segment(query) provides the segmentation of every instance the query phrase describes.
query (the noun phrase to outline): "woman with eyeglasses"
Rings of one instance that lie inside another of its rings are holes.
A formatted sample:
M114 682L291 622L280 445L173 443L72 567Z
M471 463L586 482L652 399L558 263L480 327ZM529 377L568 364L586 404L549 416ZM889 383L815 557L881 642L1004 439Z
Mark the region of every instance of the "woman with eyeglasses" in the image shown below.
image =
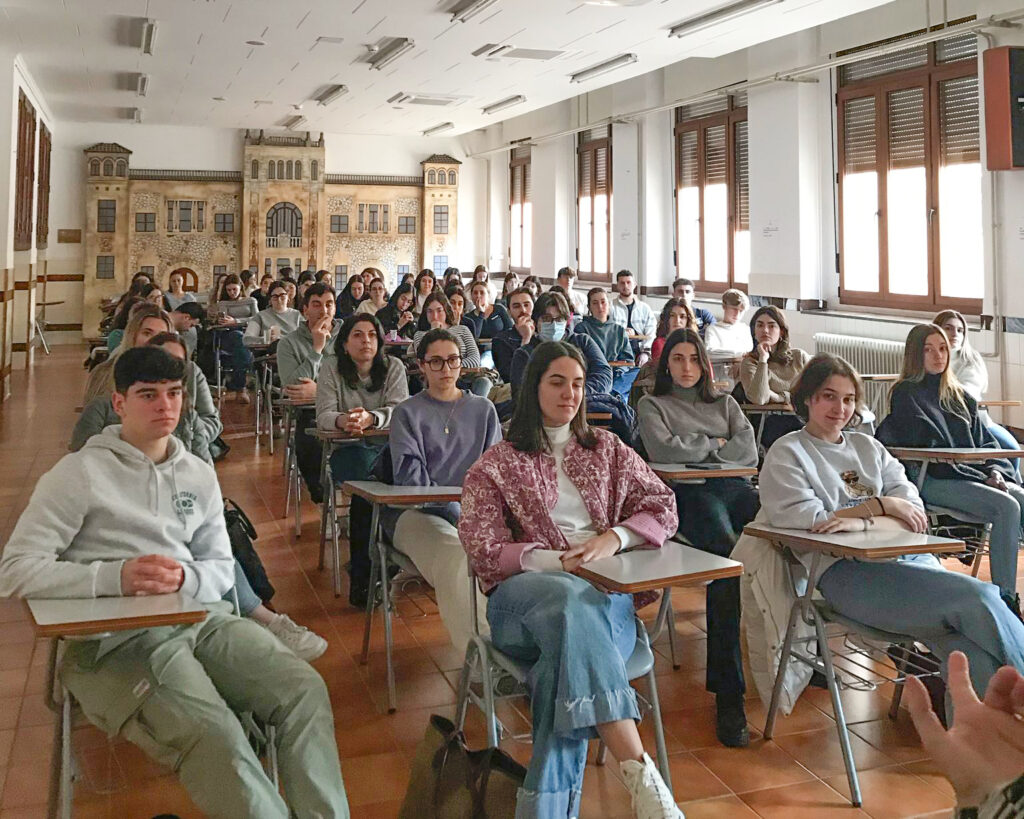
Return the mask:
M368 297L362 300L355 312L358 314L365 314L374 315L386 306L388 302L388 294L383 280L379 278L375 278L370 283L368 287Z
M283 282L275 281L269 286L268 293L269 307L261 311L248 322L245 332L244 341L246 345L259 345L265 343L269 331L271 342L279 340L283 336L296 330L302 320L302 314L297 310L288 307L288 290Z
M427 332L433 329L445 329L455 338L458 345L462 368L472 368L477 369L481 367L481 357L471 330L467 327L456 323L451 305L446 296L440 290L429 294L424 301L418 322L418 330L412 340L417 348ZM476 395L487 396L492 385L490 379L482 375L465 374L460 381L459 387L469 389Z
M462 364L462 349L458 338L448 329L434 328L417 337L416 352L426 389L398 405L392 412L389 443L396 486L461 486L467 470L488 448L502 439L496 408L489 400L458 388ZM467 562L456 528L461 507L454 503L401 512L394 530L394 545L414 562L417 568L434 590L441 617L457 650L463 651L472 635Z

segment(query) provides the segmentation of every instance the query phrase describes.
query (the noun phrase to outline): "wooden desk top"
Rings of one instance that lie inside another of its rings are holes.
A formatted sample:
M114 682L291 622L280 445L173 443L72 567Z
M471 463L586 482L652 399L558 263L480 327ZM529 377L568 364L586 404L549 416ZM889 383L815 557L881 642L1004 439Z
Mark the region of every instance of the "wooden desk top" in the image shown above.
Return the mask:
M586 419L588 422L609 421L612 419L612 413L608 412L587 412Z
M973 462L1004 458L1018 458L1022 454L1017 450L982 448L926 448L904 447L890 447L889 452L896 458L902 460L925 460L941 462Z
M743 403L740 406L743 411L749 413L794 413L793 405L787 403L783 404L761 404Z
M671 586L696 585L723 578L740 576L743 570L741 563L696 549L690 546L669 540L659 549L637 549L597 560L579 567L575 573L612 591L628 593L662 589Z
M749 524L744 529L744 533L788 546L798 551L818 551L832 555L862 559L881 559L913 554L944 553L956 553L964 550L965 546L962 541L911 532L885 530L877 531L819 534L800 529L788 529L759 524Z
M899 374L891 373L893 374L861 374L860 376L862 381L887 382L895 381L899 378Z
M84 636L162 626L184 625L200 622L206 617L207 611L193 599L179 593L165 595L64 599L30 599L25 601L30 613L37 637Z
M346 481L343 485L343 491L347 493L357 495L372 503L396 506L418 505L432 503L457 502L461 500L462 486L401 486L391 485L376 481Z
M279 398L274 400L274 406L280 407L311 408L315 407L315 399L309 400L302 400L287 398Z
M357 434L353 434L343 430L336 430L328 431L322 430L316 427L309 427L304 431L309 435L323 441L335 442L350 441L358 441L367 438L378 438L389 436L389 428L373 428L365 430L361 433Z
M613 368L628 368L636 366L635 362L626 360L615 360L606 362Z
M692 465L683 464L649 463L650 468L663 480L672 481L723 478L751 477L758 474L757 467L749 467L733 464L703 464L696 467Z
M1022 406L1022 401L1018 400L988 400L984 399L978 402L978 407L982 408L991 407L1004 407L1009 408Z

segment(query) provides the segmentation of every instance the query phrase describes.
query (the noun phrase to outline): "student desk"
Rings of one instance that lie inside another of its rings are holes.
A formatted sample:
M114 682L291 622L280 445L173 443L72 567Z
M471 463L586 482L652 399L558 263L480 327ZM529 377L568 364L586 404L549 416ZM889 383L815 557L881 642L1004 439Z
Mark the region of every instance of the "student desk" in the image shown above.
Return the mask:
M903 447L889 447L889 452L897 459L903 461L908 460L921 462L921 467L918 474L916 483L919 492L922 490L928 466L932 462L941 462L952 463L959 462L982 463L987 460L998 458L1005 459L1020 458L1021 452L1017 450L1013 450L985 448L925 448Z
M672 586L702 585L714 580L741 576L743 569L742 563L711 554L670 539L659 549L638 548L583 564L576 569L576 574L611 591L633 594L641 592L663 589L667 594Z
M758 472L755 467L748 467L735 464L709 464L697 466L684 464L650 463L650 468L667 484L679 483L686 484L701 484L717 478L744 478L756 476ZM652 640L658 639L664 628L669 627L670 649L673 668L680 668L676 658L674 613L671 607L669 589L667 588L654 625L651 630ZM708 553L697 550L701 554L721 559Z
M739 406L747 416L754 415L758 416L758 423L756 437L756 445L760 451L765 422L765 418L771 415L780 415L795 414L792 405L788 403L764 404L743 403Z
M264 406L267 411L267 425L270 451L273 455L272 412L272 384L274 365L276 365L276 355L270 352L276 349L277 340L268 342L264 341L244 345L254 356L253 366L256 384L254 405L255 435L258 444L262 433L263 413Z
M279 408L283 413L285 428L285 446L283 462L283 473L287 478L287 487L284 513L283 517L287 518L290 512L292 493L295 497L295 534L297 538L301 533L301 477L298 469L295 448L295 440L297 433L297 426L295 422L295 415L298 410L305 409L311 409L315 407L315 400L281 398L273 402L272 406ZM271 428L271 439L273 433Z
M204 620L208 611L189 597L179 593L164 595L62 599L25 599L37 637L50 638L50 654L47 673L47 705L61 716L55 722L49 789L48 816L70 818L72 813L72 749L71 745L73 697L60 685L60 700L55 699L59 644L63 638L79 639L144 628L193 624Z
M865 532L818 534L805 530L781 528L755 523L744 527L745 534L770 541L781 550L786 559L794 602L791 610L764 732L765 740L772 738L786 667L792 658L824 674L829 687L853 805L860 806L862 801L856 769L840 698L840 687L833 663L833 652L844 662L844 674L873 686L885 682L901 683L909 669L914 673L936 673L912 649L913 639L906 635L882 632L833 612L825 601L813 598L821 573L821 555L827 555L864 560L890 559L905 555L960 552L965 548L962 541L905 531L873 530ZM884 656L863 647L863 639L855 647L846 640L840 649L831 648L825 625L830 622L842 624L847 630L883 643L905 646L903 660L895 664L895 677L886 677L879 669L884 663ZM805 587L798 593L796 568L803 569L795 555L800 552L812 552L812 558ZM797 638L798 620L813 628L814 636ZM828 648L818 656L818 648Z
M899 374L892 373L890 374L861 374L860 377L862 381L876 382L894 382L899 378Z
M1018 400L993 400L981 399L977 404L979 408L1013 408L1022 406L1022 401Z
M371 568L361 663L368 663L370 635L375 597L375 586L379 580L382 591L382 605L384 618L388 697L388 714L395 711L397 701L392 654L393 646L392 623L392 604L388 571L388 548L380 534L380 509L385 506L404 509L420 507L429 504L456 502L461 500L462 487L456 486L397 486L375 481L348 481L343 484L343 492L361 497L372 505L369 552L371 561Z
M321 484L324 501L321 511L320 538L320 547L318 569L322 571L324 567L328 526L331 531L333 563L333 585L335 597L341 597L341 570L337 504L336 493L330 463L331 457L336 449L370 439L375 443L384 443L390 431L386 428L370 428L356 435L342 430L325 431L315 427L306 429L306 433L322 443Z

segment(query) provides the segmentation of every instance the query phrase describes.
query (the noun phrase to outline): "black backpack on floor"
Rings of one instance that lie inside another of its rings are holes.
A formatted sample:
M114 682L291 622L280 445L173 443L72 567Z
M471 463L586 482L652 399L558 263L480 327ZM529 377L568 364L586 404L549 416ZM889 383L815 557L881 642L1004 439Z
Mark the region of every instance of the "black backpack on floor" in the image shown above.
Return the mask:
M275 590L268 578L266 571L253 544L253 540L258 537L256 530L246 515L234 501L225 498L225 520L234 558L238 561L247 580L258 597L266 604L274 597Z

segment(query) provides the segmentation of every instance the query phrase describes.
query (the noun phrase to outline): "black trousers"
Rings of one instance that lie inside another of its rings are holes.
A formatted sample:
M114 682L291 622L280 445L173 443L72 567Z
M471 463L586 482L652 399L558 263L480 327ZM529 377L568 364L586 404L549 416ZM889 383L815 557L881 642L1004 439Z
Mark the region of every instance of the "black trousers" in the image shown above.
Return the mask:
M305 433L305 429L316 426L315 411L311 409L302 409L294 414L293 422L296 426L295 433L295 449L298 468L304 482L314 503L319 504L323 502L323 496L321 484L321 474L322 444L315 438Z
M747 480L738 478L710 478L703 484L678 484L674 486L680 521L679 532L693 547L728 558L745 525L754 519L759 509L758 493ZM715 580L706 587L706 611L708 632L706 686L709 691L725 697L742 696L745 691L740 642L740 578Z
M350 499L349 520L349 539L350 575L353 585L364 585L368 584L370 567L369 549L372 515L372 504L361 497L352 494ZM337 485L350 480L372 480L373 467L384 447L369 445L350 445L339 447L331 457L331 465L332 477Z

